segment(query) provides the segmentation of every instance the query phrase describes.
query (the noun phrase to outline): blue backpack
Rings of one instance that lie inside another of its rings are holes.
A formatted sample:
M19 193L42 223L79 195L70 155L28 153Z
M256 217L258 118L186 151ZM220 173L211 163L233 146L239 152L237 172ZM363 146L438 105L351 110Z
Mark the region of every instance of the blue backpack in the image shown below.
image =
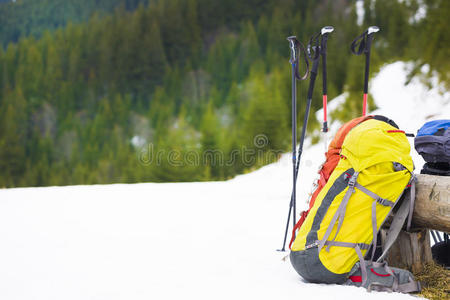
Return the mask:
M425 123L419 130L415 140L415 150L423 157L426 162L421 172L422 174L426 174L446 176L450 176L450 120L436 120Z
M437 163L439 162L448 163L450 162L450 120L436 120L425 123L419 130L417 135L415 139L415 148L418 153L423 157L426 162Z

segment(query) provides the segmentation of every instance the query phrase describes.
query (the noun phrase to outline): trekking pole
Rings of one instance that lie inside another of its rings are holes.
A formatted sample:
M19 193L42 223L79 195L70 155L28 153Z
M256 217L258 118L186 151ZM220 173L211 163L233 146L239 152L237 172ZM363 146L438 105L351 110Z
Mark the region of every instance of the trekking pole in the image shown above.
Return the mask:
M296 164L296 172L295 179L297 182L301 157L308 123L313 94L315 83L316 78L318 73L318 69L320 60L322 46L321 45L323 41L323 35L331 32L334 30L332 26L328 26L323 28L318 34L313 36L310 40L307 47L307 52L310 59L313 63L312 68L310 74L310 81L308 89L307 97L307 101L303 124L298 151L298 158ZM289 245L290 247L295 238L295 231L297 228L297 224L294 224L292 235ZM322 38L319 45L319 37L322 37ZM302 216L304 218L303 213Z
M380 31L379 27L375 26L370 26L364 33L359 36L352 42L351 46L351 50L353 54L360 55L364 53L366 57L365 68L364 88L363 101L363 108L362 115L366 117L367 111L367 106L368 84L369 73L370 57L370 51L373 38L373 33ZM358 50L355 48L358 47Z
M335 30L332 26L326 26L321 29L321 36L322 36L320 49L320 53L322 57L322 81L323 85L322 87L323 109L323 121L322 132L324 133L324 137L325 151L327 151L327 138L328 134L327 113L327 59L326 55L328 35Z
M287 38L290 44L290 48L291 52L290 61L292 68L292 151L293 173L293 187L290 201L285 233L282 249L278 250L284 252L291 214L292 212L293 218L293 227L296 223L296 190L297 164L296 152L297 130L297 92L296 81L299 80L301 81L306 79L309 73L309 64L304 47L297 39L294 35ZM301 53L303 53L305 62L306 68L305 74L301 77L299 74L299 60Z
M439 242L439 241L436 237L435 232L432 230L430 230L430 232L435 243L435 244Z

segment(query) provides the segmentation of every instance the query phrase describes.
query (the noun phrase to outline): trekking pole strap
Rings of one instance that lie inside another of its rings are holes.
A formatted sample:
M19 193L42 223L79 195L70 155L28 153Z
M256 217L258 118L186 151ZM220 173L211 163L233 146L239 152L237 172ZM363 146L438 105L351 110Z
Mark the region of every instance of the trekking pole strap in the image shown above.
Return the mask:
M302 43L294 36L291 36L286 39L288 40L290 44L291 54L290 62L295 69L295 75L296 79L301 81L306 79L308 77L309 73L309 63L306 50ZM300 77L299 68L299 61L301 56L303 56L303 60L305 64L306 68L305 72L302 77L301 75Z
M356 55L360 55L363 53L367 53L370 51L371 43L373 36L372 34L377 32L380 30L379 27L375 26L370 26L369 28L360 35L354 39L351 45L351 49L352 53Z
M351 52L356 55L361 55L364 51L365 53L366 45L366 41L367 31L366 31L360 35L356 38L354 39L351 45ZM358 49L355 48L359 47L358 48Z
M308 102L313 96L314 87L315 83L315 80L317 76L319 65L321 50L319 43L319 38L321 33L320 32L317 34L312 36L309 41L307 47L307 53L309 57L313 64L310 72L311 74L309 86L307 96Z

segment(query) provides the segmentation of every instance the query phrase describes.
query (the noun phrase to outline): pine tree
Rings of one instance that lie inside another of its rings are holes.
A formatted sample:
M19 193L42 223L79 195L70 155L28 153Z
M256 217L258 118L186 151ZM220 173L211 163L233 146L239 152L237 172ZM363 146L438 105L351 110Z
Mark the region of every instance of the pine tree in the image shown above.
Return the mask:
M27 133L26 127L27 123L26 102L22 91L18 86L14 92L14 93L9 94L3 102L1 107L0 130L0 177L3 186L17 186L21 181L21 176L24 174L26 166L26 157L25 144Z
M214 111L214 107L212 101L210 101L203 116L201 127L202 163L206 168L206 174L205 179L217 179L220 173L220 168L223 167L224 152L223 151L219 144L219 137L220 125Z

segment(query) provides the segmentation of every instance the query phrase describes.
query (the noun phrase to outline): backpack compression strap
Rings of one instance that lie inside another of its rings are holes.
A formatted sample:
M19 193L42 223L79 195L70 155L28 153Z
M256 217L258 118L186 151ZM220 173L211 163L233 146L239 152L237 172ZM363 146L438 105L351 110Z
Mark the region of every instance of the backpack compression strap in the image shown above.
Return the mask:
M415 189L415 178L414 174L409 184L410 188L410 195L406 194L401 205L400 206L393 219L389 229L387 233L387 237L385 242L384 249L382 255L378 258L377 262L382 262L389 250L393 244L396 240L407 218L407 230L411 229L410 228L412 216L412 211L414 207Z

